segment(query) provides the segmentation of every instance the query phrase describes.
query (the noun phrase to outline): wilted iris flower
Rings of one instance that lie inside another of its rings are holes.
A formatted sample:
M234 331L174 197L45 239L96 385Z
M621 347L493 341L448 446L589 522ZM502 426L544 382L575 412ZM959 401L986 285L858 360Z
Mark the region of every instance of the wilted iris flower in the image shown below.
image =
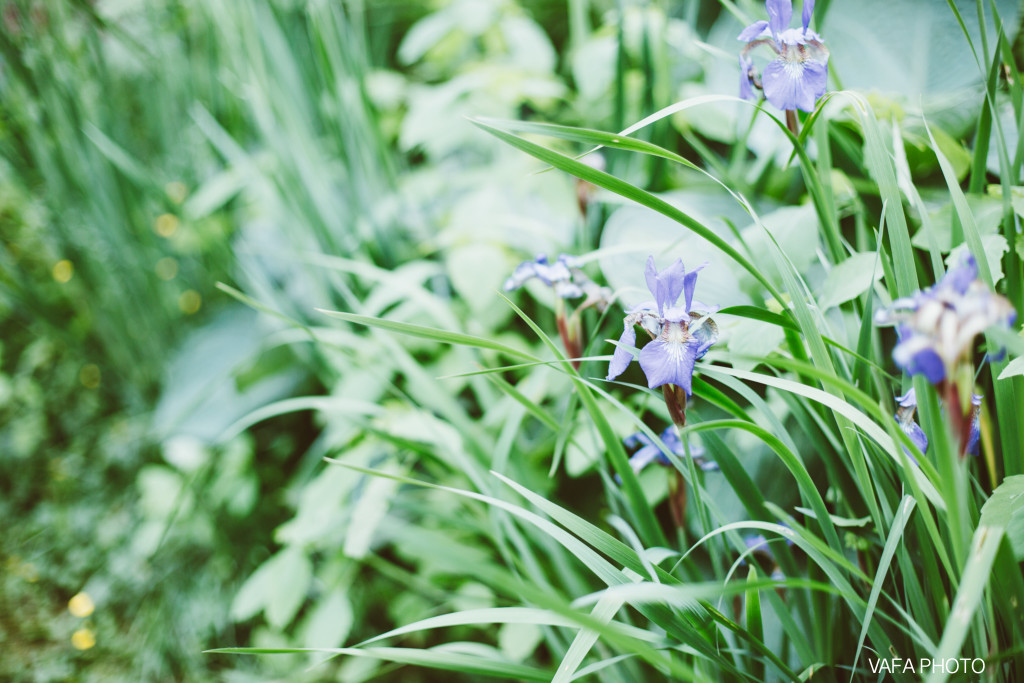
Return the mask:
M974 338L991 326L999 324L1009 327L1016 318L1016 313L1007 299L993 292L978 279L978 267L973 255L967 254L957 265L949 269L943 278L934 286L911 296L894 301L890 308L881 310L876 314L876 323L896 325L900 340L893 352L894 361L910 375L923 374L931 384L937 385L949 378L955 377L957 366L969 358Z
M914 419L917 406L915 389L911 388L907 393L897 398L897 410L894 417L902 430L921 453L926 453L928 446L928 439L923 430ZM904 446L904 451L911 460L916 464L916 460L908 449Z
M717 325L707 315L691 311L697 275L702 266L686 273L680 258L659 274L652 255L647 261L645 272L646 281L654 300L641 304L628 313L624 320L624 329L610 363L607 379L611 380L623 373L634 358L628 347L636 347L635 325L640 325L652 339L640 352L639 361L651 389L668 384L682 388L687 396L691 395L692 375L695 361L703 357L718 338ZM676 305L681 294L683 296L682 305Z
M820 36L809 28L815 0L804 0L802 11L802 29L789 28L792 11L792 0L765 0L769 21L756 21L741 32L737 39L748 43L739 57L741 72L740 96L746 99L754 99L752 86L762 89L767 100L780 110L799 110L813 112L816 100L825 93L827 82L827 67L829 52ZM751 51L762 44L775 52L776 56L764 69L760 79L755 74L753 61L750 56Z
M582 265L578 258L567 254L561 254L555 262L551 263L545 254L538 254L534 260L521 262L506 281L503 288L506 292L518 289L531 279L536 278L553 289L557 296L564 299L570 299L587 296L580 308L585 308L592 305L603 311L611 299L612 293L609 288L600 286L587 277L581 269Z
M562 253L554 263L550 262L545 254L538 254L534 260L521 262L504 284L504 291L516 290L535 277L553 289L556 296L555 312L558 330L573 367L580 369L582 349L580 312L592 306L602 313L606 310L612 299L613 294L610 288L598 285L581 270L582 265L578 258ZM574 299L582 296L586 298L569 314L564 299Z
M915 389L911 388L906 394L897 398L897 410L894 416L900 427L907 435L921 453L926 453L928 446L928 440L927 436L914 418L917 405ZM980 437L980 414L982 394L971 393L971 418L966 448L966 453L973 455L979 455ZM904 451L916 465L916 460L905 446Z
M663 466L671 467L672 463L662 450L644 432L638 432L624 439L625 447L630 448L640 447L632 456L629 461L631 467L635 473L639 473L642 469L653 462ZM669 425L660 435L661 442L675 455L686 458L686 450L683 443L678 436L675 427ZM698 467L706 472L720 469L714 461L706 459L703 447L696 445L691 445L689 451L690 455Z
M980 423L981 401L982 395L972 393L971 402L972 406L971 411L971 419L969 433L966 448L966 452L975 456L979 455L980 449Z
M579 269L580 265L577 258L562 253L554 263L550 263L546 254L538 254L534 260L521 262L504 284L504 291L510 291L520 288L529 280L535 278L540 280L546 285L553 288L556 294L562 298L576 298L583 295L583 289L573 281L573 271Z

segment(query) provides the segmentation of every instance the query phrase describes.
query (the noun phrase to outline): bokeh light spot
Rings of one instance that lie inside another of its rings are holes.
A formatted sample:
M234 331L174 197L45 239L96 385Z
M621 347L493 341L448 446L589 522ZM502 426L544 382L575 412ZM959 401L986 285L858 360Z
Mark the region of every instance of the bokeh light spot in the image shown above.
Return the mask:
M77 630L72 634L71 641L73 647L78 650L87 650L95 646L96 642L95 636L91 629L83 628Z
M85 592L79 592L70 599L68 603L68 610L73 616L81 618L87 617L93 613L95 609L94 603L91 597Z
M173 181L166 184L164 189L169 199L176 204L181 204L187 196L187 187L183 182L177 181Z
M178 263L175 258L166 257L161 259L156 263L155 270L158 277L162 280L168 281L173 279L178 274Z
M182 293L178 300L178 304L181 311L188 315L195 314L200 309L202 301L200 294L194 290L189 289Z
M177 216L173 214L166 213L158 216L155 222L154 227L155 232L162 237L167 238L171 237L177 231L180 222Z
M70 260L64 259L59 261L53 266L52 275L55 280L60 283L66 283L72 278L74 271L73 263Z
M87 364L80 369L79 378L82 385L87 388L92 389L99 387L101 380L101 372L98 366L94 364Z

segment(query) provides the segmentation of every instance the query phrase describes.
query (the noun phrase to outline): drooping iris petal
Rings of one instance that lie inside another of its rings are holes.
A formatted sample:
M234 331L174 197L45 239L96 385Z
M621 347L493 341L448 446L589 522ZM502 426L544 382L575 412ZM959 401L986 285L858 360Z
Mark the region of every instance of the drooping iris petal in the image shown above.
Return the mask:
M905 423L901 422L900 427L921 453L926 453L928 446L928 439L922 428L915 422ZM910 450L904 447L904 451L913 463L917 464L916 458L913 455Z
M739 59L740 63L740 98L746 100L754 100L756 97L751 86L752 84L752 71L753 62L741 55Z
M913 336L894 347L893 356L896 363L905 369L909 375L923 374L931 384L937 384L945 378L946 374L945 365L942 358L934 348L928 345L928 340L919 336Z
M798 109L807 112L813 112L816 100L825 93L827 82L827 65L816 61L787 61L777 58L765 67L762 78L765 97L774 106L782 110Z
M512 274L506 280L503 287L504 291L511 291L521 287L530 279L536 276L536 261L524 261L516 266Z
M639 362L648 380L648 385L651 389L667 384L673 384L683 388L688 397L692 394L691 386L693 369L696 358L696 344L694 340L684 341L666 341L659 338L647 344L640 352Z
M936 384L942 380L945 376L945 369L941 357L932 349L923 349L915 354L907 364L907 369L910 374L923 374L931 384Z
M763 20L759 20L745 28L739 35L737 39L745 42L749 42L761 36L769 25L767 21Z
M697 343L695 354L696 360L700 360L717 341L719 336L717 324L709 317L700 315L696 313L690 313L691 321L688 331Z
M629 458L629 464L635 473L638 473L648 465L656 461L660 463L662 459L668 462L656 445L652 444L648 444L640 449Z
M622 441L627 448L640 447L629 460L634 472L638 472L649 464L654 463L670 468L673 464L665 453L646 433L638 432L627 437ZM681 458L686 457L687 452L674 427L670 425L660 433L659 438L669 452ZM720 469L716 462L705 459L705 449L699 445L694 444L689 446L689 455L698 467L704 471L714 471Z
M624 330L618 341L618 345L613 353L613 357L609 365L609 370L606 380L613 380L624 372L634 357L628 347L635 347L636 341L636 335L634 326L631 320L627 319L624 325Z

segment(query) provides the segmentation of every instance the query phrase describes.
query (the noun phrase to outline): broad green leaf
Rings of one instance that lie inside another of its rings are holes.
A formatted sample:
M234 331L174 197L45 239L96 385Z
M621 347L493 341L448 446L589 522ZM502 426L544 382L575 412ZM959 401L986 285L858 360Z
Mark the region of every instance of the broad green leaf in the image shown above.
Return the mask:
M1011 360L999 375L998 378L1000 380L1011 377L1020 375L1024 375L1024 355Z
M289 546L272 558L268 563L270 567L269 589L265 601L265 615L269 624L278 629L283 629L291 622L304 601L312 579L312 563L303 548L296 546Z
M302 642L306 646L316 648L332 648L340 646L346 639L354 621L353 609L345 590L335 589L325 596L320 596L304 624Z
M1024 474L1007 477L996 489L983 507L979 526L984 525L994 528L1001 528L1005 531L1018 561L1024 561Z
M985 589L989 585L993 564L1004 536L1009 536L1016 558L1020 560L1024 550L1024 475L1016 475L1005 479L983 506L980 521L974 533L966 565L934 658L943 660L957 658L960 654L975 614L981 605ZM927 683L943 683L949 676L948 670L940 671L933 670L927 679Z
M834 267L829 273L822 288L821 295L818 299L819 306L823 309L827 309L849 301L859 296L869 289L873 283L881 279L883 272L881 267L877 263L877 254L873 252L854 253L847 259Z

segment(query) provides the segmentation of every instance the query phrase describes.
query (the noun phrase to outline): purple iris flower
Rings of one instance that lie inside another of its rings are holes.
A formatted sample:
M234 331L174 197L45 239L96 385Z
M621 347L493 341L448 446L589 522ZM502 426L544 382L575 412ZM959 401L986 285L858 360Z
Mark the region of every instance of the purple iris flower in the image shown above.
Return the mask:
M624 439L624 444L629 448L640 447L632 456L629 461L631 466L635 473L639 473L645 467L653 462L670 468L672 464L667 455L644 432L638 432ZM674 427L670 425L660 434L660 438L665 447L675 455L681 457L686 457L686 450ZM718 464L705 458L705 451L700 445L690 445L690 455L697 466L704 471L713 471L719 469Z
M802 29L789 28L792 12L792 0L765 0L769 21L756 21L741 32L737 39L748 43L739 57L741 71L740 96L745 99L754 99L753 86L762 89L767 100L780 110L800 110L812 113L816 102L825 92L827 84L827 67L829 52L820 36L808 28L813 10L815 0L804 0L802 11ZM749 56L752 49L765 44L776 53L776 57L764 69L760 80L755 76L753 60Z
M638 305L624 318L624 329L610 363L607 379L612 380L624 372L634 357L628 347L636 347L635 325L640 325L653 339L640 350L639 361L651 388L672 384L682 388L688 397L692 394L691 385L695 362L704 356L718 338L717 325L707 315L691 311L697 274L703 265L687 273L680 258L661 272L656 270L653 255L647 261L645 272L648 287L655 300ZM681 294L683 296L682 305L676 305Z
M1016 318L1016 313L1008 300L988 289L978 278L977 261L968 253L958 264L950 268L941 280L933 287L894 301L890 308L879 310L876 315L876 323L880 325L895 325L900 340L893 352L894 361L909 374L923 374L929 382L936 385L954 375L958 363L969 355L974 338L993 325L1000 324L1010 327Z
M746 535L743 539L747 549L752 551L754 555L761 557L772 566L772 572L770 576L771 580L784 580L786 577L779 567L773 552L771 550L768 542L763 534L758 534L754 535ZM792 545L792 541L787 541L788 544Z
M894 416L900 427L922 454L928 449L928 439L924 432L914 418L917 406L915 389L911 388L906 394L897 398L897 410ZM918 464L910 450L904 446L904 451L913 463Z

